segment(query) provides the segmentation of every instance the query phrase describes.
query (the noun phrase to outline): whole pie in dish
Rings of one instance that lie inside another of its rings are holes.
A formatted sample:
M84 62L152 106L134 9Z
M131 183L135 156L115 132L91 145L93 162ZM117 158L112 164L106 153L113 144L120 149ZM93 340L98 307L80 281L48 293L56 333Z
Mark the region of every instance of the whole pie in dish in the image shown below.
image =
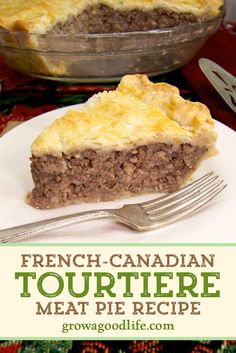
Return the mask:
M214 149L216 138L213 120L207 107L201 103L185 100L181 97L177 88L165 83L151 83L146 75L128 75L123 77L117 89L113 91L96 94L77 110L72 110L56 120L39 135L32 145L31 171L35 185L33 190L28 196L28 203L37 208L53 208L68 204L81 202L113 200L122 197L148 192L170 192L179 188L193 172L201 159L207 157Z
M19 71L38 77L86 82L101 82L119 80L124 74L137 73L146 73L154 75L175 69L186 63L204 43L206 39L216 31L223 17L223 6L224 0L65 0L0 0L0 51L8 64Z
M214 17L218 15L224 0L117 0L68 0L64 1L58 0L0 0L0 26L9 30L20 30L35 33L105 33L134 31L164 28L205 20Z

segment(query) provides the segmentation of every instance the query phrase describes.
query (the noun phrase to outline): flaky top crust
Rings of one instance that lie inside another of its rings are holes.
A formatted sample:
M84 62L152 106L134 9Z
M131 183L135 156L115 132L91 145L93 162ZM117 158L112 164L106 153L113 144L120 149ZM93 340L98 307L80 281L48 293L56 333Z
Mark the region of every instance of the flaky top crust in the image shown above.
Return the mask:
M62 117L56 120L39 135L32 145L31 151L34 156L50 155L59 156L66 154L75 154L86 149L93 149L98 151L123 150L133 148L138 146L160 142L174 145L178 145L187 143L204 147L210 150L214 148L216 137L213 120L207 107L201 103L188 101L181 97L177 88L165 83L153 83L144 75L125 75L115 91L105 92L94 95L86 104L82 105L80 110L71 110Z
M89 6L100 4L103 4L119 10L126 10L138 8L145 10L151 10L154 8L165 8L168 10L187 13L191 13L197 16L202 16L208 18L214 17L219 14L219 10L225 0L124 0L65 0L67 1L58 0L0 0L0 27L10 30L20 30L35 33L45 33L58 23L66 21L70 16L75 16Z

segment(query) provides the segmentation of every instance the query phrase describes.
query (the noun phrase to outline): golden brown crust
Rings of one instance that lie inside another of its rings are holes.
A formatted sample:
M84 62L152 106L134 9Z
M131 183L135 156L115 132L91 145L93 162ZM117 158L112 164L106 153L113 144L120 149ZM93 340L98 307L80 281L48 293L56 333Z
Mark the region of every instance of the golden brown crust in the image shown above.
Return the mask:
M63 153L68 154L87 149L104 150L123 150L147 144L158 143L165 143L174 145L187 144L196 145L210 149L214 148L216 137L213 120L207 107L200 103L187 101L181 97L177 88L165 83L151 83L146 75L128 75L123 77L116 91L105 92L95 95L77 111L70 111L55 121L41 133L32 146L32 154L36 156L45 155L52 155L59 156Z
M36 33L45 33L58 23L66 21L70 16L74 16L82 11L87 7L92 5L103 4L119 10L125 10L125 11L136 8L140 8L144 10L150 10L154 8L165 8L169 10L180 12L191 13L196 16L213 17L217 15L221 6L222 6L225 0L124 0L66 0L66 2L59 0L34 0L33 5L32 4L32 0L0 0L0 27L10 30L18 30Z

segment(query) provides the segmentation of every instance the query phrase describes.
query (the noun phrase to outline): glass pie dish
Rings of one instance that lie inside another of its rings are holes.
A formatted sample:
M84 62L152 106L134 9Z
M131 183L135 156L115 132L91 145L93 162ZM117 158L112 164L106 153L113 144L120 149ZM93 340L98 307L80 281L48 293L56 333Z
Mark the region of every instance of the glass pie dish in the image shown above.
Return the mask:
M199 22L163 29L133 32L100 34L77 34L73 35L63 34L37 34L4 30L0 30L0 53L8 65L21 72L35 77L70 82L106 82L119 80L124 75L130 73L143 73L152 76L171 71L184 65L190 60L206 41L219 27L223 19L225 11L222 7L220 14L212 19L203 22Z

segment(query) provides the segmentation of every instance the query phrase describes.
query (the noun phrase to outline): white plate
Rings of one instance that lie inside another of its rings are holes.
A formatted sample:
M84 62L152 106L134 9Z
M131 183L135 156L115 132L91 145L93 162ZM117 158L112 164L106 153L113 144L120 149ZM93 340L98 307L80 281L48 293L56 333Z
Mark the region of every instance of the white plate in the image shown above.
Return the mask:
M82 243L99 242L112 242L116 243L133 242L161 242L168 243L187 242L191 243L202 242L208 243L213 242L236 242L236 135L234 131L217 122L216 126L219 136L217 146L220 153L216 156L204 161L194 176L198 177L212 170L220 175L228 183L228 187L205 208L183 220L160 230L149 232L138 233L129 229L124 226L108 220L102 220L68 227L39 235L28 239L27 242L78 242ZM11 227L22 224L53 217L92 209L117 207L128 202L139 202L153 198L153 195L134 197L128 200L121 200L114 202L74 205L54 210L36 210L25 203L25 196L33 187L29 166L30 145L40 131L56 118L64 113L72 107L66 107L58 110L49 112L22 124L0 138L0 164L1 168L0 179L0 229ZM78 104L72 108L79 108Z

